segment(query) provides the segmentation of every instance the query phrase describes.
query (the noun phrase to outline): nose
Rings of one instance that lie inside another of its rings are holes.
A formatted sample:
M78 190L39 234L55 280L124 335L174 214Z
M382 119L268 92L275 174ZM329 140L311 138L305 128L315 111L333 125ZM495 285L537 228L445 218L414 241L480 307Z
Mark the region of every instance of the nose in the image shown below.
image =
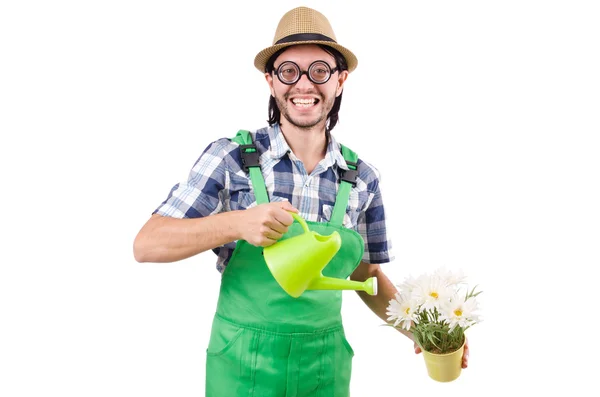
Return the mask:
M302 71L304 72L301 72L299 80L295 83L296 87L311 87L315 86L313 84L308 77L308 72L306 71Z

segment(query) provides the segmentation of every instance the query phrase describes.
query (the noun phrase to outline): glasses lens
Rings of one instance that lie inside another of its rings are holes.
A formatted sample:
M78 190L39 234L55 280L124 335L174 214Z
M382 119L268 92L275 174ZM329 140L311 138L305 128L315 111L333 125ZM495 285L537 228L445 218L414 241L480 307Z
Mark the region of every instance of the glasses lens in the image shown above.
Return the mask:
M329 66L326 62L317 61L312 64L309 69L309 73L311 78L314 82L319 84L324 83L329 79L331 71Z
M278 75L281 81L285 83L290 84L296 82L298 78L299 74L299 70L298 66L291 62L284 62L279 66L278 71Z

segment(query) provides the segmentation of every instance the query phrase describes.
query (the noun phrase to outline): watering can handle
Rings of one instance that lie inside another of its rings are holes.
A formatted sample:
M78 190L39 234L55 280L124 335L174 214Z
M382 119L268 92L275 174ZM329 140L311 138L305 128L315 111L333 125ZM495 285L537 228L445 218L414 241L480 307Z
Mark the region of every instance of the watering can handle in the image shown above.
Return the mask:
M307 233L310 231L306 222L301 216L294 212L289 211L292 216L302 227L305 233Z

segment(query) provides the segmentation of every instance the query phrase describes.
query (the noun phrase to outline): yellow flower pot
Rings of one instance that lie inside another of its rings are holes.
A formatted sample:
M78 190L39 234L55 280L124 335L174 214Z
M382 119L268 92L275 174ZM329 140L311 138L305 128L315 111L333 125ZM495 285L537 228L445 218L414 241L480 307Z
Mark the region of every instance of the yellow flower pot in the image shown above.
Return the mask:
M433 379L440 382L449 382L458 378L461 372L462 366L462 359L464 347L464 342L463 345L457 350L453 352L445 354L437 354L425 351L422 351L429 376Z

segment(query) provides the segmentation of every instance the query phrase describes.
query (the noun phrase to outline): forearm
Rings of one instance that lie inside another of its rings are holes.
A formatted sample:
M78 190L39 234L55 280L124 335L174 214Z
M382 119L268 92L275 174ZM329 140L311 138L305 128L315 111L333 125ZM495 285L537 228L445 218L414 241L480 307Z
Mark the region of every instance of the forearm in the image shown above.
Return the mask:
M139 262L172 262L181 260L239 239L239 211L233 211L206 217L190 219L180 219L155 215L144 225L136 237L134 243L134 257Z
M363 291L357 291L359 296L370 309L375 314L386 323L388 323L387 318L389 317L386 313L390 300L394 298L397 290L393 283L389 279L381 269L379 265L371 265L361 262L356 271L352 274L351 278L358 281L364 281L370 277L377 277L378 289L377 295L372 296ZM410 332L400 328L395 328L400 332L412 340L414 340L413 334Z

